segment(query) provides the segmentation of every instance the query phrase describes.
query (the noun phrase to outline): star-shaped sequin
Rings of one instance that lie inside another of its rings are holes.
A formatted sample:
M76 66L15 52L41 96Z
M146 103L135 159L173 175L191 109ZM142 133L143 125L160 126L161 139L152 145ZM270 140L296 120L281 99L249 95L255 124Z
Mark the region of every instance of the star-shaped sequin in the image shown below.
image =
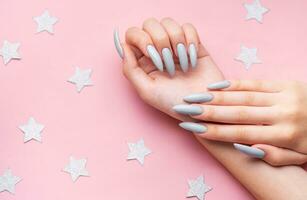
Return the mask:
M5 40L4 40L2 48L0 50L0 54L3 58L3 61L5 65L10 62L11 59L21 59L21 57L18 52L19 46L20 48L20 43L10 43L9 41Z
M82 70L78 67L76 67L74 75L71 77L70 77L68 81L76 85L77 91L80 92L86 86L91 86L92 84L92 82L90 78L91 77L92 69L88 69Z
M260 23L262 23L263 15L270 10L266 8L261 5L260 0L254 0L254 2L250 4L245 3L244 6L247 11L246 20L254 19L258 21Z
M145 156L149 155L151 152L151 150L146 147L142 138L135 143L128 143L128 146L130 151L128 155L127 160L131 160L134 159L138 160L141 165L145 164L144 163Z
M248 69L250 68L252 64L257 64L261 63L261 61L257 56L257 48L248 48L243 45L242 44L240 53L235 59L239 61L240 61L244 64L246 69Z
M70 173L71 177L71 178L74 182L81 176L89 176L89 174L86 168L87 159L83 158L84 159L76 159L70 155L69 162L63 170L65 172Z
M50 15L48 11L49 10L45 10L41 16L38 16L33 18L34 20L37 24L37 33L39 32L46 31L52 34L54 33L53 28L54 24L59 20L55 17L50 16Z
M10 169L7 169L0 178L0 192L7 191L13 194L15 193L15 185L22 180L20 179L22 178L13 175Z
M204 200L205 196L205 194L211 190L212 190L212 188L208 186L204 183L204 177L202 175L197 178L198 179L192 180L188 180L189 190L187 196L188 197L196 197L200 200Z
M41 142L41 134L44 128L44 125L37 123L33 117L30 117L27 124L19 126L19 127L24 134L24 142L27 142L33 139L38 141Z

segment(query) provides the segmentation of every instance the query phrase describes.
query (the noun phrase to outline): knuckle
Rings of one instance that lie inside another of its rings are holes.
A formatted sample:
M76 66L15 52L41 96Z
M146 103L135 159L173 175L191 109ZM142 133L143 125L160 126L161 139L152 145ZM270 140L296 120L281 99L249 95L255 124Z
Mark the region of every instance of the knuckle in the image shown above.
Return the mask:
M236 137L235 140L239 142L246 141L246 140L248 137L248 131L245 126L238 126L236 129L235 133Z
M293 106L288 106L288 107L284 109L284 113L283 115L285 118L285 120L290 121L295 121L299 118L300 114L300 110L299 106L295 105L291 105Z
M171 21L175 21L170 17L166 17L162 18L160 22L162 23L166 23Z
M283 146L292 146L297 142L297 138L298 132L297 128L293 126L290 127L285 129L286 130L282 133L281 133L280 137L281 141L283 144Z
M207 120L214 120L215 116L215 113L214 108L211 107L211 106L207 106L209 107L206 107L206 110L205 115L204 115Z
M185 23L181 26L185 28L190 28L195 29L194 25L190 23Z
M240 123L240 122L244 122L249 118L249 114L246 110L246 109L243 108L239 108L236 114L236 121Z
M168 38L167 34L157 34L154 39L156 42L161 43L168 43L169 42L169 38Z
M156 18L152 17L151 18L147 18L143 23L143 28L147 28L145 27L150 26L154 23L158 22Z
M244 104L247 105L254 105L256 97L255 96L253 93L247 93L244 99Z

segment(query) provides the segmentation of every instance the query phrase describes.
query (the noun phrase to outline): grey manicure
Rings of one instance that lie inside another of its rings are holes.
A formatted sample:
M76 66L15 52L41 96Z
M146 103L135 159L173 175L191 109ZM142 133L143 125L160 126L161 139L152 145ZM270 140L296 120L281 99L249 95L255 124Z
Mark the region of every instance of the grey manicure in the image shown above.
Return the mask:
M164 62L166 66L166 68L168 72L171 75L169 76L174 76L175 74L175 66L172 54L169 48L163 48L162 50L162 54Z
M229 82L231 81L225 80L223 81L216 82L214 83L208 84L207 88L210 89L223 89L229 87L231 83Z
M197 65L197 51L195 46L192 42L189 46L188 52L189 51L190 60L192 68L195 68Z
M152 61L159 71L163 71L163 63L161 58L158 52L154 46L150 45L147 46L147 51Z
M183 105L177 105L173 107L173 110L178 113L188 115L199 115L203 113L203 110L201 106L191 105L187 105L181 104Z
M177 44L177 51L179 59L179 61L181 68L183 72L187 72L188 68L188 58L185 46L181 43Z
M199 124L198 123L190 122L183 122L179 124L180 127L186 130L193 132L197 134L205 133L207 131L207 127Z
M211 101L213 99L213 95L209 93L197 93L193 94L186 96L182 99L185 99L183 100L189 103L202 103Z
M114 36L114 43L117 51L119 55L123 60L124 56L123 50L120 43L119 34L117 29L114 29L113 38Z
M239 151L248 155L252 157L259 158L261 159L264 158L265 154L266 153L262 150L257 148L251 147L247 145L237 144L239 143L235 143L233 144L235 148L235 149L239 150Z

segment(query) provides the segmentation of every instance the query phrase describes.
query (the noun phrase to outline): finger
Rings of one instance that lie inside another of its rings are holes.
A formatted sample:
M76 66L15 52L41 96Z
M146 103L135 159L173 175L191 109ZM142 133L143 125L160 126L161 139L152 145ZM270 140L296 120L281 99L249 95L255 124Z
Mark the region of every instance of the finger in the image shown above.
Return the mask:
M282 85L274 81L254 80L224 80L226 81L221 81L209 84L207 88L211 90L222 89L225 91L248 91L267 92L278 92L282 90Z
M189 23L186 23L182 25L182 29L184 33L188 48L188 53L190 58L190 62L193 69L194 68L197 66L197 61L199 45L200 42L198 34L196 29L193 25Z
M276 99L275 94L271 93L251 92L231 91L214 91L216 92L204 93L196 93L189 95L188 95L183 98L185 102L192 103L202 103L208 105L215 105L234 106L238 105L251 106L271 106L274 104L275 100Z
M179 59L179 61L181 68L183 72L187 72L189 64L188 59L186 47L186 43L185 36L183 30L179 24L177 22L170 18L165 18L161 20L161 24L167 33L171 42L173 50L174 50L175 54Z
M134 46L141 50L142 53L147 57L151 58L151 59L153 63L157 68L158 70L163 71L163 64L160 56L158 52L154 46L151 37L144 31L136 27L130 27L126 32L126 41L128 45Z
M199 107L202 111L200 115L192 114L191 116L192 118L204 121L216 122L220 123L243 124L253 124L257 125L260 124L273 124L277 118L278 112L275 111L275 108L271 107L264 107L242 106L223 106L209 105L193 104L194 107Z
M266 126L244 125L232 125L226 124L204 123L187 122L183 122L179 125L184 129L190 131L196 134L201 137L211 140L236 143L251 144L259 143L266 144L270 144L275 146L279 146L283 142L284 142L283 138L279 136L279 131L273 126Z
M307 155L294 151L287 149L274 146L265 144L256 144L251 147L256 148L261 150L265 152L265 156L264 156L263 160L270 164L274 166L293 165L301 165L307 162Z
M138 63L136 57L130 47L126 44L122 45L124 53L124 57L123 72L124 74L137 90L141 97L143 93L149 90L149 89L152 85L153 80L138 66Z

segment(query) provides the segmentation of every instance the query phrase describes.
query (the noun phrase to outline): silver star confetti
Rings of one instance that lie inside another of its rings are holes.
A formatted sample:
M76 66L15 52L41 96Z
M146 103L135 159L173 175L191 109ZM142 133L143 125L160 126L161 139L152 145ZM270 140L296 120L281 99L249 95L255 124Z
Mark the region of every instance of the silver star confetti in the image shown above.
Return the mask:
M19 46L20 48L20 43L10 43L9 41L5 40L4 40L2 48L0 50L0 54L3 58L3 61L5 65L12 59L21 59L21 57L18 52Z
M20 179L22 178L13 175L10 169L7 169L1 177L0 175L0 192L7 191L13 194L15 193L15 185L22 180Z
M243 45L242 44L240 53L235 59L244 63L246 69L248 69L250 68L252 64L257 64L261 63L261 61L257 56L257 48L248 48Z
M189 191L188 192L187 197L196 197L200 200L204 200L205 196L206 193L212 190L212 188L208 186L204 183L204 177L202 175L197 178L198 179L192 180L188 180L189 187Z
M254 19L258 21L260 23L262 23L263 15L270 10L266 8L261 5L260 0L254 0L254 2L250 4L245 3L244 6L247 11L248 12L246 16L246 20Z
M70 156L70 160L68 165L62 170L65 172L70 173L71 177L71 179L75 182L79 177L80 176L89 176L89 174L87 170L85 169L86 165L87 159L75 159L74 157Z
M44 127L44 125L37 123L33 117L30 117L27 124L19 126L19 127L24 133L24 142L27 142L33 139L38 141L41 142L41 132L43 131Z
M82 70L78 67L77 66L74 74L68 81L76 85L77 91L80 92L86 86L90 86L92 85L92 81L90 79L92 71L92 69L88 69Z
M146 147L142 138L135 143L128 143L128 146L130 151L128 155L127 160L131 160L134 159L138 160L141 165L145 164L144 163L144 160L145 156L149 155L151 152L151 150Z
M49 10L45 10L41 16L38 16L33 18L34 20L37 24L37 33L44 31L46 31L52 34L54 33L53 30L53 25L59 20L55 17L51 17L48 11Z

